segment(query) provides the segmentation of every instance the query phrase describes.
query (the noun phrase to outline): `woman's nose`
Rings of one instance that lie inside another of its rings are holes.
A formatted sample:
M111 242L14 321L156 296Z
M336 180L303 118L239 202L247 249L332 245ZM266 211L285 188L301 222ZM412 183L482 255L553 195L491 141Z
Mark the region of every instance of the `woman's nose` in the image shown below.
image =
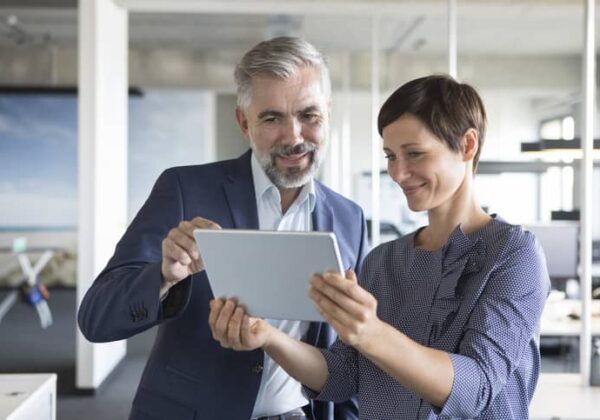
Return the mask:
M389 162L388 167L388 173L395 182L399 184L410 176L410 173L408 169L407 165L400 160Z

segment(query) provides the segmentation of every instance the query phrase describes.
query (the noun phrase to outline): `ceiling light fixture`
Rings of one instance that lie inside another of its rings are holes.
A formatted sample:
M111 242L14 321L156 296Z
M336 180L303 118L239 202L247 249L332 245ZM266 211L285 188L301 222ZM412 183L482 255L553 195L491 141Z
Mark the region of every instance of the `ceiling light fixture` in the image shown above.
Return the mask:
M580 138L575 138L571 140L556 140L542 139L535 142L521 142L521 152L539 156L545 158L552 158L564 160L567 159L581 159L583 155L581 147L581 142ZM593 159L600 159L600 139L594 139L593 149Z

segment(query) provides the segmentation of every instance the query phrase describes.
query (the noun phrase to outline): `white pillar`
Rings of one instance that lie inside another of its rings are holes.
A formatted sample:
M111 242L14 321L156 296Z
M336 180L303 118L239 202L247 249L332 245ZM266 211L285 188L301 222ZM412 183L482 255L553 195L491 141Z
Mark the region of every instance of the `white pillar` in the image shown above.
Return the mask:
M448 0L448 74L456 79L458 78L457 69L457 7L456 0Z
M340 105L343 111L342 117L341 138L341 165L340 170L341 188L340 192L345 196L349 198L353 198L352 183L351 133L351 87L350 78L351 72L350 53L344 53L342 60L342 89L341 89L343 101Z
M585 0L585 7L584 38L583 95L584 102L583 113L582 146L583 156L581 167L581 177L582 181L581 194L581 218L580 223L581 229L580 242L581 288L582 310L581 318L582 322L582 328L580 338L580 369L583 386L590 386L591 360L591 302L592 280L591 272L592 260L592 225L593 221L592 206L593 152L595 101L595 86L596 82L595 75L595 0Z
M115 4L110 0L79 0L79 191L77 301L78 305L95 278L107 262L126 226L127 163L128 83L127 49L128 45L128 12ZM101 344L90 344L77 330L77 388L96 389L126 354L126 341Z
M372 239L371 244L373 248L380 244L380 173L381 167L380 163L381 157L381 142L377 127L377 122L380 105L380 67L379 32L380 16L374 13L371 20L371 109L372 113L371 122L372 127L371 160L372 183L371 184L371 235Z

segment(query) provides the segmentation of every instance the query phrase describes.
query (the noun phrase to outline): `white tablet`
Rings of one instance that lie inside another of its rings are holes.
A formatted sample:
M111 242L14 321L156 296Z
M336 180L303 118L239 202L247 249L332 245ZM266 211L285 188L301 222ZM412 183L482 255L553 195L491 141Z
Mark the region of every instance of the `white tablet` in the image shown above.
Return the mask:
M244 230L211 230L195 229L194 234L197 245L204 262L207 274L214 296L224 298L234 298L245 307L250 315L263 318L314 321L323 321L312 300L308 297L309 279L312 274L333 271L344 273L336 239L334 233L316 232L295 232Z

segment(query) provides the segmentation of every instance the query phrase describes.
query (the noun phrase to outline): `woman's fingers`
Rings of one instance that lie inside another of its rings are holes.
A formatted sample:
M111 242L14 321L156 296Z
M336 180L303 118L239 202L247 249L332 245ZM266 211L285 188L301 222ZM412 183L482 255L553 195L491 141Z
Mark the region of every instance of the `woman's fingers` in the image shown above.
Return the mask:
M315 295L313 299L317 300L321 299L330 311L338 312L335 307L338 307L352 316L362 318L365 308L369 309L372 308L374 300L373 296L361 287L355 281L344 278L338 274L330 273L325 273L322 275L313 276L310 281L313 289L320 293ZM327 297L328 301L322 298Z
M264 321L260 319L250 317L246 314L244 314L240 333L242 346L247 349L253 349L264 346L266 340L266 334Z
M358 283L358 281L355 273L352 269L348 269L345 274L346 274L346 279L347 279L354 283Z
M230 320L237 306L234 300L228 299L221 308L214 322L214 334L215 338L220 342L222 346L228 348L233 346L229 343L229 339L227 334Z
M209 302L210 309L208 323L209 321L209 326L214 339L218 341L215 325L219 315L222 307L224 303L222 299L214 299Z
M315 303L329 314L338 318L346 316L350 316L360 310L360 304L354 301L348 296L342 292L323 283L323 279L311 279L311 288L309 291L309 295Z
M244 308L238 305L233 312L228 324L226 332L229 346L236 350L242 349L241 334L242 323L244 318L245 312Z
M216 299L210 302L209 325L214 339L219 342L222 347L237 350L252 350L261 346L265 338L264 331L260 332L255 328L261 320L249 317L246 313L245 308L232 299L226 300L220 299Z
M309 292L310 297L314 300L317 308L323 317L336 331L341 340L350 345L359 345L368 339L377 323L377 301L371 294L358 285L354 272L349 272L346 279L337 273L326 273L320 276L312 276L311 281L311 288Z

